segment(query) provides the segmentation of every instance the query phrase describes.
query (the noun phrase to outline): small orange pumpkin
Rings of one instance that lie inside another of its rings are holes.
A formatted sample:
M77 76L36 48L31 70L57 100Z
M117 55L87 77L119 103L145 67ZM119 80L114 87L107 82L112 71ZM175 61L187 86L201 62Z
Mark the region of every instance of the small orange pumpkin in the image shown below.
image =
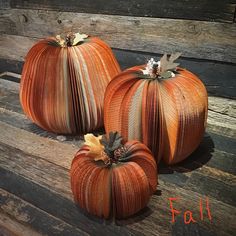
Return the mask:
M128 69L116 76L109 84L105 93L104 110L105 126L106 132L117 131L123 136L125 140L139 140L149 147L158 162L162 159L168 164L173 164L182 161L196 149L200 142L204 133L206 123L208 103L207 92L204 85L198 77L185 69L177 67L179 65L173 61L181 55L179 54L172 55L169 59L165 53L159 62L155 62L152 58L147 65L138 66Z
M149 149L143 144L137 141L129 141L122 145L122 138L116 133L110 133L108 139L105 135L96 137L91 134L85 135L85 144L77 153L73 159L70 172L71 180L71 186L75 202L82 208L94 215L101 217L108 218L112 215L118 218L124 218L134 214L146 206L150 197L156 189L157 183L157 168L156 163Z
M103 103L104 93L107 85L111 79L120 72L120 68L109 46L104 42L98 38L79 34L68 34L65 40L60 36L50 38L40 41L33 46L28 53L26 59L23 69L20 87L20 100L24 111L29 118L35 123L46 130L58 133L85 133L96 129L103 126Z

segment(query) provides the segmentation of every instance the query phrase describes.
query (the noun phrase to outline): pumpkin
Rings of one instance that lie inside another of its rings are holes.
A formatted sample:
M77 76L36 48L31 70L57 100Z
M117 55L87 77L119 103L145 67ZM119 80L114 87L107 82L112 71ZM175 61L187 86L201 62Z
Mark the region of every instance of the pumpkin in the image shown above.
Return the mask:
M27 55L23 69L20 87L20 99L22 107L27 116L35 123L43 129L57 133L62 133L66 134L75 133L85 133L103 126L103 101L105 89L111 78L120 72L120 68L109 46L97 37L92 37L82 34L71 34L67 35L64 40L62 36L53 37L39 41L31 48Z
M149 147L153 153L158 163L161 160L168 164L174 164L183 160L191 154L198 146L203 136L206 124L208 103L207 92L204 85L199 78L188 70L178 67L178 63L173 62L181 55L178 53L169 57L165 54L158 63L152 58L146 65L136 66L126 70L115 77L109 84L105 92L104 107L104 119L106 132L117 131L121 133L125 140L139 140Z
M70 173L71 182L71 186L75 202L83 209L92 214L106 219L112 216L116 218L125 218L137 212L146 206L153 192L156 191L157 181L157 168L155 160L152 155L150 150L143 144L138 141L130 141L123 144L121 136L116 132L109 134L109 138L105 135L96 137L91 134L85 135L85 143L76 154L72 162Z

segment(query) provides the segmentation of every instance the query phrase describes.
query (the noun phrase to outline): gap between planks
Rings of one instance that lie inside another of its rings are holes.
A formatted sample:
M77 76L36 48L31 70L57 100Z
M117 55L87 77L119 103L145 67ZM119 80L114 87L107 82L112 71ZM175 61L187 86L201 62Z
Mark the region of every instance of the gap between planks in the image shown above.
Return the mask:
M1 202L0 209L0 222L3 215L7 215L13 217L10 220L13 224L6 223L7 228L17 232L19 236L26 235L52 235L70 235L76 236L81 235L85 236L90 235L85 232L52 215L33 205L12 194L5 190L0 189Z

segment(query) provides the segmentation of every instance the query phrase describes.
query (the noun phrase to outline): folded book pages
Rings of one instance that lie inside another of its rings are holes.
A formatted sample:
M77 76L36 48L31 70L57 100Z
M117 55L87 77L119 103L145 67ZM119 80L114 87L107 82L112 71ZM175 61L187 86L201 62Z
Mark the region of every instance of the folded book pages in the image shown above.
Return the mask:
M109 137L105 135L96 137L91 134L85 135L85 144L77 153L73 159L70 172L71 180L71 186L75 202L83 209L92 214L106 219L110 217L121 218L125 218L134 214L146 206L152 194L156 191L157 181L157 168L155 160L150 150L143 144L138 141L131 141L123 143L121 136L117 132L109 134Z
M152 58L147 65L138 66L128 69L116 76L109 84L106 90L104 104L104 119L106 132L117 131L121 133L125 140L139 140L149 147L158 162L162 159L168 164L173 164L182 161L192 153L198 146L204 134L207 116L207 109L208 103L207 92L204 85L198 77L185 69L179 68L174 61L179 55L172 55L169 59L165 53L159 62L155 62Z
M35 123L46 130L58 133L85 133L96 129L103 126L103 103L104 93L107 85L112 78L120 72L120 68L109 46L104 42L98 38L85 35L75 34L71 34L64 36L66 37L59 36L42 40L35 44L30 50L27 55L22 74L20 86L20 100L24 111L29 118Z

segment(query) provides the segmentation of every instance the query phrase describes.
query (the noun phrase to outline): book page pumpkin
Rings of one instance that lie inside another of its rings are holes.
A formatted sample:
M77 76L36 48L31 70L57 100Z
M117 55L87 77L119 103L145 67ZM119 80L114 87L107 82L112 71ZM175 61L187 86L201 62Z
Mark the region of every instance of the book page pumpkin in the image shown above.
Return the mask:
M98 38L79 34L68 34L65 39L59 36L46 39L40 41L33 46L27 54L25 63L23 69L20 87L20 100L24 111L31 120L39 126L46 130L58 133L85 133L103 126L103 101L105 89L111 78L118 74L120 68L111 50L107 44Z
M77 153L73 159L70 172L71 180L71 186L75 202L83 209L91 214L108 219L111 216L118 218L124 218L134 214L146 206L150 197L156 189L157 183L157 168L155 160L152 155L150 150L143 144L137 141L130 141L123 144L121 137L116 133L110 133L108 139L105 135L96 137L91 134L85 135L85 144Z
M175 67L179 64L173 62L180 55L173 55L169 58L165 54L160 61L156 62L152 59L145 65L137 66L126 70L115 77L109 84L105 92L104 109L105 128L106 132L117 131L121 133L125 140L139 140L149 147L158 162L162 159L168 164L172 164L180 162L190 155L198 146L203 136L206 124L208 103L207 92L204 85L198 77L186 69Z

